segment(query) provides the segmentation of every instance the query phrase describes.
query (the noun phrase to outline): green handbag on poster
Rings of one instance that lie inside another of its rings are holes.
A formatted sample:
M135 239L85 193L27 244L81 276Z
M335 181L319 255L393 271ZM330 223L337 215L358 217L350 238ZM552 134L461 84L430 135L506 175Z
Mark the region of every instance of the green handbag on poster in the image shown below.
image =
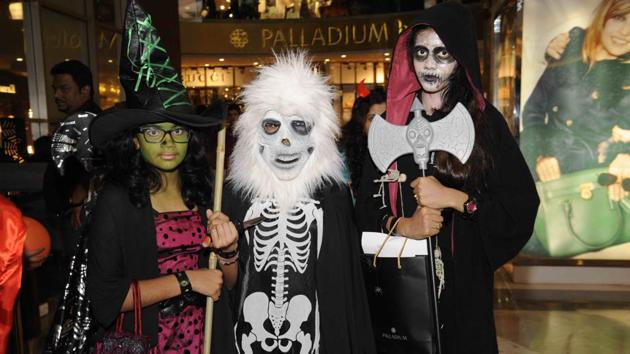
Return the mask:
M607 187L598 184L598 175L608 171L604 168L600 168L574 172L562 176L556 180L536 183L537 190L541 201L534 227L535 236L550 257L568 257L599 250L614 245L630 241L630 210L621 206L626 201L616 202L609 200Z

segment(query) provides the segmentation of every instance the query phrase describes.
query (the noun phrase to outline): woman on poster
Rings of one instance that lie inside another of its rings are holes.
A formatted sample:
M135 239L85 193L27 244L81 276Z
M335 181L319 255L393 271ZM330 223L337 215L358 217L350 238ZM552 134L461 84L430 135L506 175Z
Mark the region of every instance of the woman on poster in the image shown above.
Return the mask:
M622 179L630 176L630 71L630 0L602 0L595 10L592 22L586 29L575 27L567 34L557 36L551 43L547 51L549 63L526 102L523 113L523 130L521 134L521 147L530 167L542 182L557 179L563 174L594 168L609 168L609 172L619 178L608 188L611 199L618 200L628 193L623 191L621 183Z

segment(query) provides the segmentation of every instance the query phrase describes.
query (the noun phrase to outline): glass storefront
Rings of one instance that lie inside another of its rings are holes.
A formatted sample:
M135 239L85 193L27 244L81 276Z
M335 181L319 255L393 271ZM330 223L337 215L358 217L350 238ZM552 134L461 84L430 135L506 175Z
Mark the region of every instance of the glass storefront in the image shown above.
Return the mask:
M195 67L183 68L182 73L184 84L188 89L191 100L196 107L210 104L217 97L229 101L237 101L242 87L255 78L256 66L241 66L209 67ZM386 66L387 62L337 62L325 61L317 63L317 69L329 77L329 81L336 89L334 105L337 112L343 123L347 122L351 117L351 111L356 95L357 84L363 82L368 89L372 89L378 86L384 86L386 73L390 70Z
M27 156L27 147L31 141L30 136L27 132L30 128L26 121L29 115L29 98L27 74L27 66L24 44L24 17L23 4L18 1L8 2L4 1L0 3L0 32L3 38L0 42L0 162L24 162Z
M520 111L520 94L522 39L523 1L506 1L497 13L493 23L492 48L491 80L492 94L492 102L506 119L513 134L517 135L518 131Z

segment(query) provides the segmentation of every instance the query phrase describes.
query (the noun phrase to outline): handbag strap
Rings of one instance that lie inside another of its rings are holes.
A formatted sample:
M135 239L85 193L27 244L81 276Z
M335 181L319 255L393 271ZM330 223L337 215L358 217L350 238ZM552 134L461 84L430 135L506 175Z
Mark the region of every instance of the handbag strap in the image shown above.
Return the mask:
M137 281L133 281L133 290L134 312L134 333L137 335L142 335L142 322L141 317L142 307L142 303L140 291L140 288Z
M134 308L134 334L138 335L142 335L142 325L141 314L142 310L141 301L140 289L137 281L135 279L132 283L132 293ZM124 312L121 312L118 317L116 323L115 330L118 332L122 332L123 328Z
M581 243L588 248L594 249L598 249L606 247L614 243L619 236L622 232L623 224L623 216L622 211L620 205L616 205L616 207L612 207L616 210L619 222L618 221L617 229L610 237L609 239L603 242L597 244L589 242L578 234L575 230L572 223L573 215L573 210L571 202L569 200L565 200L563 204L563 208L565 216L568 226L569 230L574 237Z

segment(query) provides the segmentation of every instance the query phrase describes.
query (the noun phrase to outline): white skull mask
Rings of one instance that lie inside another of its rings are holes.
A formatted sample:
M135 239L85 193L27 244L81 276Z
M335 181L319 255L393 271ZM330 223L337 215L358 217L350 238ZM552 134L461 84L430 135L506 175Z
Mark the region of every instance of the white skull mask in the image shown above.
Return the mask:
M314 144L311 134L312 124L300 117L295 115L285 116L275 111L269 111L264 115L260 129L260 153L262 158L269 166L278 179L285 181L293 180L299 175L314 149Z

